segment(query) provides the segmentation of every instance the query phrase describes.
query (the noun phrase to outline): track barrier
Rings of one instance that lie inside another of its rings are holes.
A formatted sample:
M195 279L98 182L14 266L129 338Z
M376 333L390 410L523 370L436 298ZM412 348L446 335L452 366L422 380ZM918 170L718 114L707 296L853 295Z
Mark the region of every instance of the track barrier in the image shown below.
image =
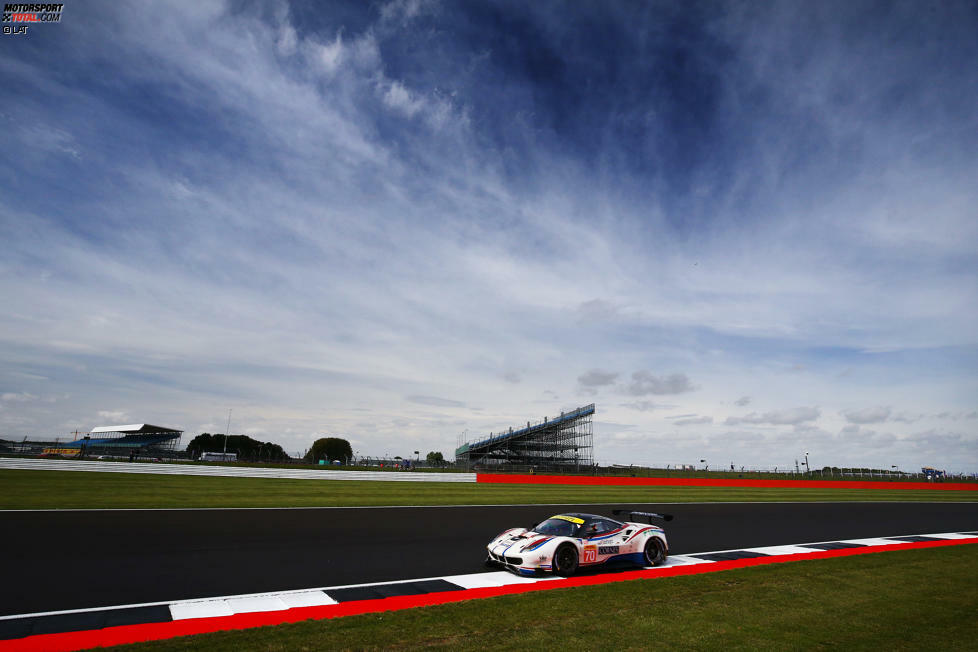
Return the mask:
M476 482L491 484L531 484L605 486L712 487L832 489L919 490L968 491L978 491L978 483L905 482L869 481L787 480L741 479L691 478L611 477L585 476L535 475L498 474L478 473Z

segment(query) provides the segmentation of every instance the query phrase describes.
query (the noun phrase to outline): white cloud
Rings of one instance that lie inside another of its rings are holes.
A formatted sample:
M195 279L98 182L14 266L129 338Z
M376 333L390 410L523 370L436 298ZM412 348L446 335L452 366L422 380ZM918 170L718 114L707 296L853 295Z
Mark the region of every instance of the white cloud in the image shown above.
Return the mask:
M641 401L635 401L627 403L622 403L621 406L632 410L643 411L643 412L647 411L667 409L672 409L676 406L667 404L659 404L646 400Z
M333 74L339 69L343 62L346 51L343 44L342 35L338 34L332 42L316 45L317 60L323 71L329 74Z
M407 24L407 22L421 14L426 9L434 4L427 0L392 0L380 6L381 16L383 20L392 21L399 21L402 26Z
M728 425L750 424L757 425L799 425L811 421L817 420L821 414L820 409L816 407L798 407L772 411L761 414L753 413L740 417L730 416L724 421Z
M612 385L620 374L617 373L604 371L596 369L592 369L579 376L577 380L581 386L591 388Z
M649 372L642 370L633 373L631 382L626 386L625 391L634 396L679 394L696 390L685 373L676 373L666 376L655 376Z
M848 410L843 413L848 422L855 424L866 424L881 423L886 421L890 418L892 410L888 407L872 407L855 410Z
M426 405L440 407L465 407L465 403L460 401L438 397L413 395L405 398L411 402Z
M677 426L698 425L709 424L713 423L713 418L709 416L696 416L698 417L693 417L674 420L672 423Z
M383 96L383 101L387 106L404 114L408 117L413 117L425 107L425 102L421 99L416 97L409 91L399 81L393 81L388 84Z
M116 422L115 424L104 424L107 425L115 425L119 423L128 421L130 420L127 412L119 410L103 410L96 412L99 419L107 421Z
M7 392L0 395L0 400L8 402L16 402L21 403L38 400L38 397L32 394L25 392Z

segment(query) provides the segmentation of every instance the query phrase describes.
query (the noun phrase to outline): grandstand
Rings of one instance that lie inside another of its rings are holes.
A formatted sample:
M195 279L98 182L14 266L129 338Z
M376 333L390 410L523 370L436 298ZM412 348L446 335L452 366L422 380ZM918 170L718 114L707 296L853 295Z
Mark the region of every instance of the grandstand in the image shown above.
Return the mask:
M81 455L97 454L126 455L131 453L154 454L170 454L178 447L183 431L149 424L130 424L132 425L110 426L93 428L89 434L74 441L59 444L59 453L64 454L73 451Z
M544 470L571 470L590 469L593 465L593 441L592 418L596 407L591 404L535 424L527 423L526 427L497 434L491 433L489 437L478 441L466 443L456 449L455 456L458 465L468 468L480 467L485 468L528 467Z

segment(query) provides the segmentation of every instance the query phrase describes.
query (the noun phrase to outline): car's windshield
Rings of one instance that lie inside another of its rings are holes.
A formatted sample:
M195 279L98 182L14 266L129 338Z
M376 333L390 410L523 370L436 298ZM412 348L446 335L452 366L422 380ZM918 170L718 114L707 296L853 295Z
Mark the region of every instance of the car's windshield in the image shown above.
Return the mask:
M532 529L534 531L543 534L554 536L575 536L579 528L585 521L579 518L568 516L559 515L550 518L540 523Z

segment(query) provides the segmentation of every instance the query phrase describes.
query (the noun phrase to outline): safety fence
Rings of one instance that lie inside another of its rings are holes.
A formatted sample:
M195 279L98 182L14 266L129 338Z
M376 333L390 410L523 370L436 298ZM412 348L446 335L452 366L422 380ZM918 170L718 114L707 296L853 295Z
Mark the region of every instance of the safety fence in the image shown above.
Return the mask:
M401 472L359 471L332 470L246 467L225 465L202 465L134 462L93 461L19 458L0 458L0 469L48 470L65 471L131 473L174 475L291 479L312 480L357 480L405 482L441 482L476 483L476 473Z

